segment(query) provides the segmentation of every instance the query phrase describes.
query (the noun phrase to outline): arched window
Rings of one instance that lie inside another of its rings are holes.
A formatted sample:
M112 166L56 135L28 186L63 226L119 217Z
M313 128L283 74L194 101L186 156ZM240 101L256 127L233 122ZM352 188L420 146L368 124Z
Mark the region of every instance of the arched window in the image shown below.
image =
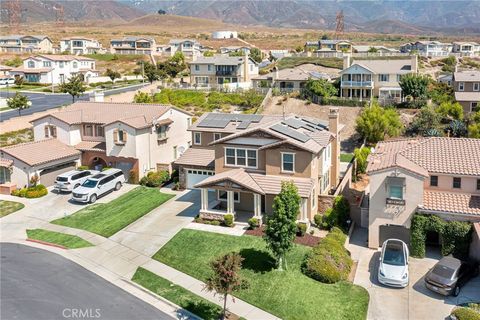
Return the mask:
M35 68L35 62L33 61L28 61L28 68Z

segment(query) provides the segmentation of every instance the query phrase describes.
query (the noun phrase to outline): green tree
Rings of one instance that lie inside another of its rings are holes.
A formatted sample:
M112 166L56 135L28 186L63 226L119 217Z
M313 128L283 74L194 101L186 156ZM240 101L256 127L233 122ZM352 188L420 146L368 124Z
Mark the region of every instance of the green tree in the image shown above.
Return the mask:
M367 147L364 147L360 148L356 148L355 147L354 152L356 163L356 175L363 173L366 173L367 163L367 159L370 153L371 153L371 149Z
M214 55L214 51L205 51L203 54L204 57L213 57Z
M25 81L25 78L22 76L18 76L16 77L15 78L14 83L17 87L22 88L23 85Z
M427 95L427 87L430 81L428 76L415 74L407 74L402 76L399 82L401 88L404 96L411 96L415 101L419 98L425 98Z
M310 97L313 95L315 95L323 97L329 97L337 95L338 91L336 87L331 83L324 79L314 80L313 79L309 79L305 85L303 93L306 98Z
M23 60L18 56L14 56L16 57L10 60L5 61L4 64L7 66L14 67L18 67L22 65L23 64Z
M16 94L12 97L7 99L7 106L12 109L17 109L19 113L20 116L21 114L21 110L28 109L31 105L31 101L28 100L27 96L23 95L18 92L16 92Z
M367 52L370 53L377 53L378 51L378 49L374 47L370 47Z
M304 47L300 45L298 45L295 49L296 52L299 53L303 52L304 51Z
M247 280L241 278L239 272L241 269L244 258L237 253L233 252L225 255L211 262L210 264L213 274L207 280L205 284L205 289L214 292L214 294L218 294L223 295L223 310L221 319L225 319L227 310L226 305L228 296L241 289L246 289L248 286Z
M480 139L480 123L473 123L468 126L468 137L473 138Z
M137 103L153 103L153 97L149 94L145 92L137 92L134 97L134 102Z
M75 97L78 97L86 91L86 87L80 75L75 75L70 78L68 82L65 82L61 84L59 88L61 92L70 94L72 97L72 102L75 102Z
M421 108L419 113L417 114L409 125L406 132L410 135L415 135L432 136L428 133L433 131L438 132L440 131L440 124L441 118L440 114L436 112L434 108L430 106L426 106Z
M435 81L430 81L429 85L428 86L428 97L432 99L432 102L438 105L445 102L452 102L455 100L454 97L454 91L452 86L450 86L446 83L442 83Z
M118 72L111 69L107 68L105 75L109 77L111 79L112 83L117 79L121 77L121 74Z
M251 48L250 53L250 58L254 60L255 62L260 63L262 60L262 54L259 48Z
M287 269L286 253L293 247L297 228L296 225L296 221L299 211L301 198L298 193L298 189L293 182L288 182L284 181L282 184L280 193L273 199L273 214L267 219L264 238L267 244L267 246L274 254L278 268L282 271L282 268Z
M145 78L147 78L150 83L154 83L152 82L161 79L161 76L166 74L165 73L164 71L160 72L154 64L147 62L145 62L143 66L143 70Z
M378 103L374 103L371 107L364 108L362 112L356 120L356 130L368 143L377 143L377 142L385 139L385 137L395 137L401 134L403 127L403 125L398 114L395 109L389 108L385 109L378 105Z
M185 62L185 57L183 53L181 52L176 52L173 56L166 61L157 64L157 69L159 73L159 78L164 78L167 76L173 78L174 78L181 72L186 69L187 66Z
M327 34L323 34L321 38L321 40L326 40L330 39L328 35Z
M449 102L442 102L435 110L436 112L441 115L444 120L463 120L464 114L463 107L457 102L453 103Z

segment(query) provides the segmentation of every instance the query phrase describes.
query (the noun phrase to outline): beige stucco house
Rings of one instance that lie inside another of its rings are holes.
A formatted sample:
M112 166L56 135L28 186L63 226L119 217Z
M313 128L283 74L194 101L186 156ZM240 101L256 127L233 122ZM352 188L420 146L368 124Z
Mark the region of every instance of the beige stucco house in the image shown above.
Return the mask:
M192 135L192 146L175 163L179 168L181 184L188 188L197 188L201 190L201 215L208 218L221 218L226 214L234 214L236 220L245 222L252 217L262 218L266 214L272 213L273 198L279 193L282 181L293 181L298 188L302 200L300 213L298 219L308 223L318 211L318 195L327 194L338 185L339 177L339 157L340 153L338 109L332 108L329 122L293 115L283 116L211 113L205 114L193 125L189 129Z
M367 214L361 224L368 224L368 245L372 248L378 248L387 238L397 238L409 242L409 231L411 218L416 212L437 215L444 219L476 222L480 221L480 139L430 137L432 138L407 139L387 141L378 143L373 152L369 157L367 171L370 182L368 190L369 205Z
M53 53L53 44L51 40L48 36L42 35L9 35L5 36L0 36L0 52L21 53Z
M474 112L478 110L478 103L480 103L480 71L476 70L472 70L468 71L462 71L454 72L452 80L455 96L455 100L462 105L465 113Z

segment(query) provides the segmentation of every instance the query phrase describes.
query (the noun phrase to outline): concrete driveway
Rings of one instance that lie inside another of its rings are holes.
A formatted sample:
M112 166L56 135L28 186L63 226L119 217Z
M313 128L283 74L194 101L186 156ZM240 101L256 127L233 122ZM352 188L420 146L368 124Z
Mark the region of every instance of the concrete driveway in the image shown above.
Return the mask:
M463 287L458 297L445 297L430 291L424 287L423 277L442 256L438 253L429 253L425 259L410 258L409 270L410 274L410 284L407 288L401 289L387 287L380 284L377 278L380 252L366 248L367 229L357 228L354 232L347 247L352 254L352 258L358 261L358 266L354 283L365 287L370 295L370 300L368 314L368 319L381 320L385 319L394 320L404 320L445 319L455 305L467 302L480 301L480 276L470 280L468 284Z

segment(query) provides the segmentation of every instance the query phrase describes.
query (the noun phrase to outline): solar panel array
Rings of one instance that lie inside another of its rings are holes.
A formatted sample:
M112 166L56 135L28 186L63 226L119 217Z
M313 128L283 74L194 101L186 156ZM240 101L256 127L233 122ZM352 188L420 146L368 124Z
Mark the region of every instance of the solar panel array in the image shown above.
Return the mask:
M320 122L314 122L308 119L300 118L289 118L283 121L282 122L282 123L295 129L299 129L302 128L312 132L315 130L326 130L329 128Z
M276 124L269 128L284 135L304 143L311 139L310 138L310 137L291 128L287 126L280 124Z
M262 119L261 115L234 114L210 113L196 126L200 127L219 128L224 129L231 121L240 122L237 129L246 129L252 123L258 123Z

